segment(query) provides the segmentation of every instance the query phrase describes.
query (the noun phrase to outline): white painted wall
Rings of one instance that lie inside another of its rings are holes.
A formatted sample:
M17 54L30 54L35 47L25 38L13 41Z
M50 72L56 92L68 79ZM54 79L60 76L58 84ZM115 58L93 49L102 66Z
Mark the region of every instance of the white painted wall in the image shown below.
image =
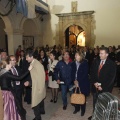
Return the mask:
M99 46L103 44L107 46L112 45L116 45L120 44L120 0L47 0L48 4L50 5L50 9L52 14L63 13L70 13L71 11L71 1L78 1L78 12L93 10L95 11L95 16L96 26L95 31L96 39L95 46L98 45L100 45ZM52 44L54 43L52 39L51 39L52 41L50 43L49 38L51 37L49 33L49 28L46 20L46 24L43 24L43 30L45 30L46 34L43 34L44 41L44 45L47 42ZM54 36L56 30L55 25L56 24L58 23L58 18L56 17L55 19L54 15L51 15L51 29ZM50 22L48 19L48 23ZM45 36L46 35L48 36Z

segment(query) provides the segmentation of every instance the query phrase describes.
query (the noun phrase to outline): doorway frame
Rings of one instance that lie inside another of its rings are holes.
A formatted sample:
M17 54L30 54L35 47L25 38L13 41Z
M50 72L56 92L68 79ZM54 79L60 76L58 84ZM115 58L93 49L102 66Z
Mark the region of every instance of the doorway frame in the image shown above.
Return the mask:
M86 38L85 45L90 47L94 47L95 41L95 37L94 32L95 26L94 28L95 24L94 15L93 16L94 12L95 11L84 11L84 12L68 13L56 14L59 18L59 42L64 48L65 46L65 30L70 26L74 24L79 26L83 28L85 32L86 36Z

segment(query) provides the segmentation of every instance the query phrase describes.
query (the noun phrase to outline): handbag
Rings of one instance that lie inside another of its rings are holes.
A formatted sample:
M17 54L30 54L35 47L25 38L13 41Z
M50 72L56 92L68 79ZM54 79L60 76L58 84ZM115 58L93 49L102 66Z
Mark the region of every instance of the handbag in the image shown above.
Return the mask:
M52 76L53 74L53 72L51 71L49 71L49 76Z
M79 91L79 93L77 93L77 86L75 89L75 94L74 92L71 96L71 103L74 104L82 104L80 105L85 104L85 95L81 93L80 88L81 87L78 87Z

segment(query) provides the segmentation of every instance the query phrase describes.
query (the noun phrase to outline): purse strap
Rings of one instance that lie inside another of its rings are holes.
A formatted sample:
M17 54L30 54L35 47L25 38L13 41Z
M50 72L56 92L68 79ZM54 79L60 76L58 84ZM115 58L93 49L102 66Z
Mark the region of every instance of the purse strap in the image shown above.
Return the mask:
M79 93L81 93L80 87L76 87L75 89L75 93L77 93L77 89L79 89Z

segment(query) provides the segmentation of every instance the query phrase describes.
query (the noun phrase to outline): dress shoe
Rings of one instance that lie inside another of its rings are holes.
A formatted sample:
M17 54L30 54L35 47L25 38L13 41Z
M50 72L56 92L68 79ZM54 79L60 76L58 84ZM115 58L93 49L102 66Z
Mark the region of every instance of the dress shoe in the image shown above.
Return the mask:
M41 118L39 119L34 118L33 120L43 120Z
M45 114L45 111L43 111L39 113L44 114Z
M91 116L87 119L90 120L92 119L92 116Z
M72 113L75 114L81 110L76 110Z
M84 116L85 112L81 112L81 116Z
M53 99L51 99L50 102L53 102Z
M63 107L63 110L66 110L67 108L67 106L65 104Z

